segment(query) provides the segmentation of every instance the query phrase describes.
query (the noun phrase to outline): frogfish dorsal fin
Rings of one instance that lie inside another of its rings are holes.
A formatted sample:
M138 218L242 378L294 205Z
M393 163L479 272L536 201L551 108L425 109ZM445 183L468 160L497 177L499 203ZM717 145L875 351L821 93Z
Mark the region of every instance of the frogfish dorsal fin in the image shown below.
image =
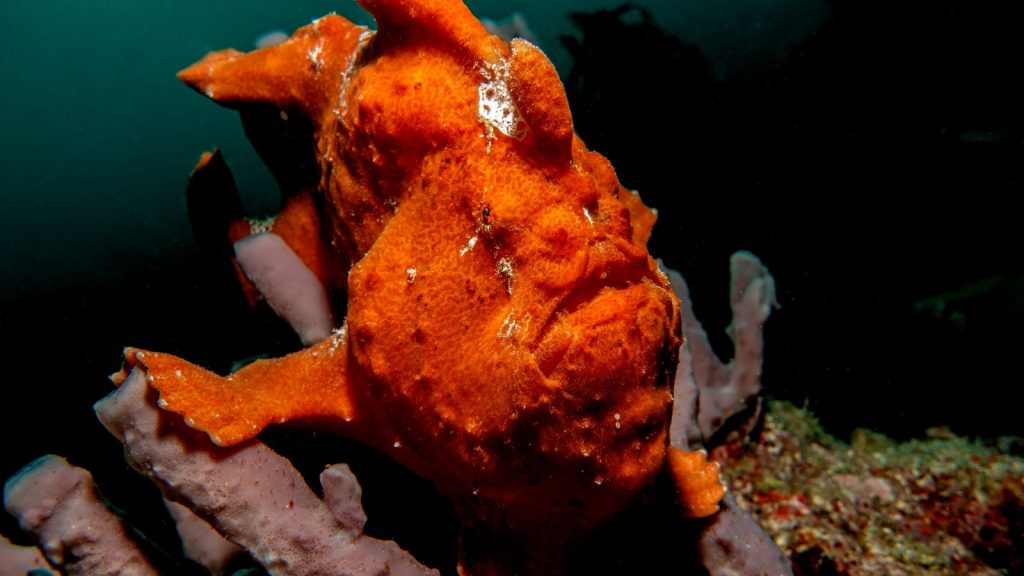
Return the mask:
M297 110L312 118L318 116L328 106L333 106L343 75L355 53L362 33L366 30L337 15L328 15L295 31L288 39L278 44L245 53L231 49L212 52L199 61L178 73L178 78L186 84L226 107L242 110L253 105L269 105L288 111Z
M470 60L493 61L497 55L496 46L500 44L495 42L480 22L460 0L357 0L373 16L378 24L378 42L385 43L424 42L437 45Z

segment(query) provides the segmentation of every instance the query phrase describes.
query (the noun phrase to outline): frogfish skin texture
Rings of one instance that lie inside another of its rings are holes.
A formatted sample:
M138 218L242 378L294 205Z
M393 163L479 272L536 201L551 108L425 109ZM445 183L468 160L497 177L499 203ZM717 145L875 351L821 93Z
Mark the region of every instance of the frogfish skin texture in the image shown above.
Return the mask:
M347 318L328 338L283 358L259 361L223 378L171 355L128 348L121 380L131 368L144 370L162 405L225 446L247 441L271 424L290 422L334 431L372 445L434 483L455 504L463 524L459 570L475 574L557 572L565 548L620 509L666 467L672 381L680 339L679 302L645 247L655 217L636 194L620 186L610 163L575 136L566 97L554 67L536 47L521 39L507 42L490 35L461 2L449 0L359 0L379 23L374 32L332 14L298 30L286 42L249 53L226 50L210 54L178 75L187 84L222 105L239 110L250 138L280 183L286 197L273 228L327 287L347 295ZM693 478L717 488L717 470L675 478ZM682 497L709 491L703 484L679 490ZM712 513L721 492L704 502L700 514Z

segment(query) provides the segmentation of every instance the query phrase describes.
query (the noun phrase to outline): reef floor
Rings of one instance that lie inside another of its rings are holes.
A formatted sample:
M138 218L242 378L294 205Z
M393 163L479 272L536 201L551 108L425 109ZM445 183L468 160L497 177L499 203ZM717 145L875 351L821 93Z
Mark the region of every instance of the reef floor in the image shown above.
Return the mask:
M1021 439L1007 438L985 443L958 437L946 429L929 429L926 439L898 442L870 430L856 430L847 444L826 433L811 412L783 402L769 400L761 432L746 443L735 437L712 451L711 457L719 461L738 502L750 511L793 562L795 575L827 575L1024 574L1024 460L1020 456Z

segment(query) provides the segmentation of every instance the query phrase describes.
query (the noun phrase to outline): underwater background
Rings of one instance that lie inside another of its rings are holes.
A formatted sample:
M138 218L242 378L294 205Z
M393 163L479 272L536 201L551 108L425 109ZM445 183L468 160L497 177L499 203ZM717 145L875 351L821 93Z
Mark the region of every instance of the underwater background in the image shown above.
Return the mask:
M1013 2L794 0L648 1L604 16L576 16L618 6L604 1L543 2L467 1L477 16L502 19L518 11L565 80L578 132L590 148L609 156L622 182L660 212L650 252L687 276L695 307L720 355L729 358L728 257L740 248L756 253L776 277L779 305L765 328L764 393L811 409L827 431L843 439L862 427L905 440L937 427L987 439L1024 436L1019 395L1024 379L1014 364L1024 346L1024 267L1021 212L1013 207L1024 190L1024 39L1020 7ZM368 26L372 22L353 1L111 2L6 0L0 6L0 328L5 375L0 391L0 479L43 453L59 452L112 486L127 482L118 444L97 422L90 406L111 390L106 375L118 369L123 345L175 352L213 370L226 371L232 360L295 349L298 341L270 312L250 313L231 282L207 272L192 239L185 206L184 182L201 151L221 147L250 210L276 211L276 186L248 144L235 113L213 105L178 82L173 74L211 50L231 47L248 51L263 34L294 29L331 10ZM14 521L3 514L0 533L16 533Z

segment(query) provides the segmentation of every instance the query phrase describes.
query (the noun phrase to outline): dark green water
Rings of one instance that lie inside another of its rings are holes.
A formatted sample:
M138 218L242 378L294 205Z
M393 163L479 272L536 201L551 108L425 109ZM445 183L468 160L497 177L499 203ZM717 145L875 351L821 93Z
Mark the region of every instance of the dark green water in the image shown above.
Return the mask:
M124 258L144 258L166 247L190 242L181 190L184 179L200 151L221 145L236 172L242 192L253 197L257 208L271 206L272 184L248 146L234 115L210 104L175 81L174 73L211 50L225 48L252 49L257 36L273 30L291 31L332 10L364 25L372 21L353 1L254 2L208 2L190 1L116 2L10 0L0 4L0 60L2 127L0 142L0 277L0 300L53 283L74 283L111 268ZM721 71L740 69L780 53L784 46L819 24L828 10L822 0L790 0L768 3L751 0L732 0L707 8L704 3L661 0L649 4L658 21L705 47ZM501 18L517 10L524 14L537 38L564 71L570 63L556 36L573 32L565 13L574 10L591 10L614 5L594 0L567 2L492 1L469 3L477 15Z

